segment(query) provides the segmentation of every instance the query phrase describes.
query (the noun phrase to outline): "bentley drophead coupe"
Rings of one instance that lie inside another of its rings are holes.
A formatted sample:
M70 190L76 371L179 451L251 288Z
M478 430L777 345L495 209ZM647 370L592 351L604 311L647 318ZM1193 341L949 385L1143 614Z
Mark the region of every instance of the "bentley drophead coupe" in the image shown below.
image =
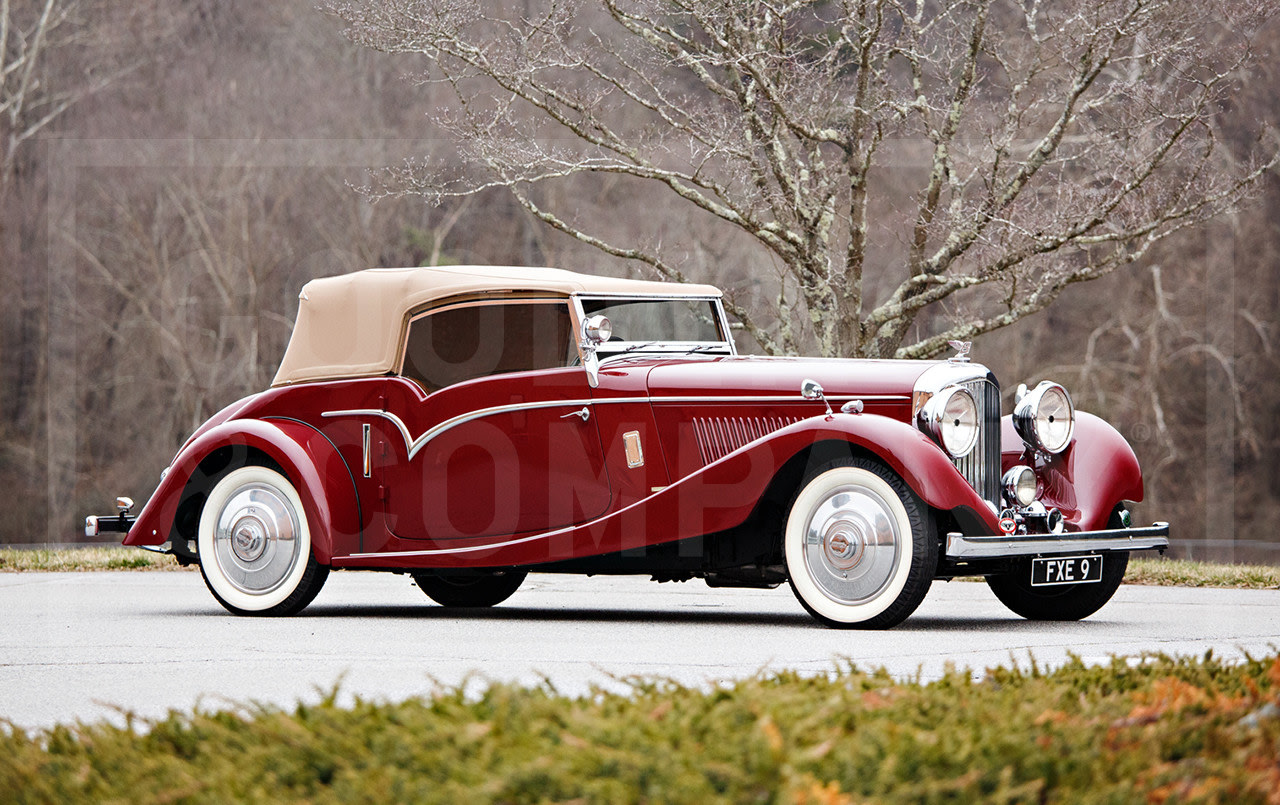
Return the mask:
M1130 551L1166 549L1169 525L1134 526L1126 505L1143 497L1141 469L1126 439L1103 420L1075 409L1066 389L1048 380L1019 388L1004 418L999 382L956 341L956 355L935 362L743 356L736 349L719 291L715 287L608 278L540 268L453 267L368 270L306 283L290 342L270 389L230 404L189 436L135 519L129 498L117 499L117 514L88 517L86 533L125 532L124 544L170 553L184 564L198 563L210 592L226 610L242 615L289 615L307 607L335 569L408 573L429 598L447 607L488 607L508 598L529 573L645 574L658 581L702 580L712 587L774 587L787 582L806 611L829 627L886 628L915 611L935 579L982 575L1001 602L1026 619L1065 620L1087 617L1108 601L1123 579Z

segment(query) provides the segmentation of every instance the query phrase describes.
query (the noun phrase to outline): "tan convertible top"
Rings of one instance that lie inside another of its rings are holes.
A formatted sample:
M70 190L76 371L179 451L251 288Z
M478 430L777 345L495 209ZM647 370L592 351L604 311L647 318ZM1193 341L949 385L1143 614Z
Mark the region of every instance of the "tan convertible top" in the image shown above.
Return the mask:
M676 296L721 296L720 290L710 286L599 277L551 268L457 266L453 267L373 269L309 281L301 290L298 315L289 344L272 385L279 386L312 380L372 376L393 372L399 360L403 331L408 314L437 301L464 295L539 292L567 296L571 294L658 294Z

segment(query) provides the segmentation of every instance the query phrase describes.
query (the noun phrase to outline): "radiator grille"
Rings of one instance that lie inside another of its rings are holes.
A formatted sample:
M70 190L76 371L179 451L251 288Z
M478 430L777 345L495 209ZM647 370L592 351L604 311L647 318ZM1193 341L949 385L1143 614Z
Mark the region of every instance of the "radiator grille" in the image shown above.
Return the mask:
M704 465L720 459L729 453L772 432L799 421L801 417L702 417L693 419L692 423L701 459Z
M959 384L971 393L977 404L980 424L978 443L968 455L953 461L960 472L980 496L999 508L1000 502L1001 448L1000 444L1001 424L1001 401L999 386L983 378Z

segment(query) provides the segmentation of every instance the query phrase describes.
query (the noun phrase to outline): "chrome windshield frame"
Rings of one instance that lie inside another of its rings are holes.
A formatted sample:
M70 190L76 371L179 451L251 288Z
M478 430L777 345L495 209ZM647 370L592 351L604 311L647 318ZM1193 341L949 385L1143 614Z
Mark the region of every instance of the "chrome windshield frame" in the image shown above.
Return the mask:
M599 365L603 362L615 358L648 354L671 355L700 354L707 355L734 356L738 355L722 299L719 295L699 294L572 293L570 300L581 363L587 371L591 386L597 387ZM583 302L594 300L699 302L711 302L716 318L715 324L725 339L716 341L610 341L607 346L589 343L582 335L586 315Z

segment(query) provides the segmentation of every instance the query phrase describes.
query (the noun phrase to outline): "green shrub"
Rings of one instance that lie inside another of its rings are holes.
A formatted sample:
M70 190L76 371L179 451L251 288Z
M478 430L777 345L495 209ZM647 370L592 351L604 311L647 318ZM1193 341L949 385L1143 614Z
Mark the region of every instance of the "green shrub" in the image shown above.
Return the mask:
M1096 668L1075 660L1055 672L1013 668L991 669L980 682L959 671L927 684L905 684L854 669L816 678L783 671L703 691L661 681L636 681L625 695L601 690L573 699L545 687L491 686L476 698L455 690L393 704L362 702L339 707L335 694L287 712L269 708L178 714L155 722L67 727L31 734L11 726L0 732L0 789L11 802L310 802L314 803L467 802L766 802L811 803L1116 802L1274 802L1280 781L1280 655L1234 663L1155 656Z

